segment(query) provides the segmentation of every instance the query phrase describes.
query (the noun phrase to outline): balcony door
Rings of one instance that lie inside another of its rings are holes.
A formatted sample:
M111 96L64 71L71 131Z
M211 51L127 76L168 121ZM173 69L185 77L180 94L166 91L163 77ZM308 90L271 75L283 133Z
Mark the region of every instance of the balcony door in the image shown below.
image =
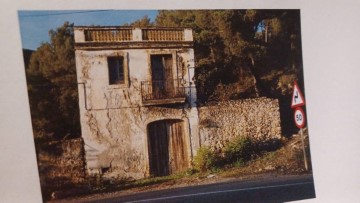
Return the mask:
M151 55L151 65L152 87L152 97L155 99L165 99L173 96L174 95L174 91L173 68L173 59L171 54L163 54L161 55Z

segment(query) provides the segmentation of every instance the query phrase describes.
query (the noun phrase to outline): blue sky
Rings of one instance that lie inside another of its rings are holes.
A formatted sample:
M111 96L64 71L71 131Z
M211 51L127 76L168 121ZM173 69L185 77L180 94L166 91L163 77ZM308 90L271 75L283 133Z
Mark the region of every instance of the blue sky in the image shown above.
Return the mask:
M62 26L66 20L78 26L85 25L100 25L104 26L117 25L122 25L125 23L130 23L147 15L153 22L155 19L158 11L154 10L80 10L60 10L56 11L18 11L19 19L21 36L23 48L28 49L35 50L44 42L48 42L50 39L48 34L51 29L55 30L58 27Z

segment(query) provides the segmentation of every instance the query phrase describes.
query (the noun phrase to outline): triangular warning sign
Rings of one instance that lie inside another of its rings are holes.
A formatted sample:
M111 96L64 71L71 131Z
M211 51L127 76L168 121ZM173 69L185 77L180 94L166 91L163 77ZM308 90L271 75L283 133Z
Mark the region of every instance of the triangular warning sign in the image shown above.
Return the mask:
M305 100L301 92L299 87L296 82L295 80L294 85L294 87L292 97L291 108L294 108L305 105Z

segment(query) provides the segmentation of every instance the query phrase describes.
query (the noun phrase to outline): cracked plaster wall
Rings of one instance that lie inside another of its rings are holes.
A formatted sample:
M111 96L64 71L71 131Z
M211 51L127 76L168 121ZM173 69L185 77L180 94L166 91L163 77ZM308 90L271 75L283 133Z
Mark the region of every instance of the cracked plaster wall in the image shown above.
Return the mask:
M194 72L192 68L188 73L186 68L194 65L193 62L193 50L163 50L130 49L128 50L108 50L94 51L76 50L77 75L79 86L79 101L82 135L85 145L85 156L87 164L88 173L93 174L101 174L112 177L128 177L137 179L147 176L149 165L148 160L147 137L147 124L154 121L166 119L183 119L186 123L191 122L191 140L193 144L192 148L197 148L199 144L197 133L198 120L196 107L189 108L188 104L175 107L144 107L142 103L140 85L140 81L151 80L151 76L149 64L149 54L160 53L172 53L177 59L173 61L175 67L179 66L181 71L182 76L189 84L188 78L192 79ZM121 55L125 57L128 69L128 73L129 85L109 85L107 61L107 56ZM187 91L194 106L196 99L196 95L195 88Z

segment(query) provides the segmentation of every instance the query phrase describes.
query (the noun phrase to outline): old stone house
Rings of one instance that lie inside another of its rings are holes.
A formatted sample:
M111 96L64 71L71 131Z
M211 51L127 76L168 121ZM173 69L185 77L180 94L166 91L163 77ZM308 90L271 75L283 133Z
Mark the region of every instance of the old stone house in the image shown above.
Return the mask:
M77 79L78 83L81 127L84 144L87 174L102 174L103 176L141 178L149 176L161 176L183 171L190 167L193 157L200 146L207 146L214 150L221 150L227 142L239 136L249 136L261 140L280 138L281 134L279 104L276 99L262 98L220 102L206 106L196 107L197 101L194 77L194 54L192 30L188 28L150 27L143 28L131 27L92 27L76 26L74 30Z
M142 178L150 175L157 176L166 175L185 170L190 167L192 156L199 147L199 137L198 114L196 106L196 90L194 82L194 55L192 30L188 28L170 28L156 27L152 28L122 27L76 26L74 30L76 63L82 136L84 140L86 166L88 174L101 174L113 177L123 177Z

